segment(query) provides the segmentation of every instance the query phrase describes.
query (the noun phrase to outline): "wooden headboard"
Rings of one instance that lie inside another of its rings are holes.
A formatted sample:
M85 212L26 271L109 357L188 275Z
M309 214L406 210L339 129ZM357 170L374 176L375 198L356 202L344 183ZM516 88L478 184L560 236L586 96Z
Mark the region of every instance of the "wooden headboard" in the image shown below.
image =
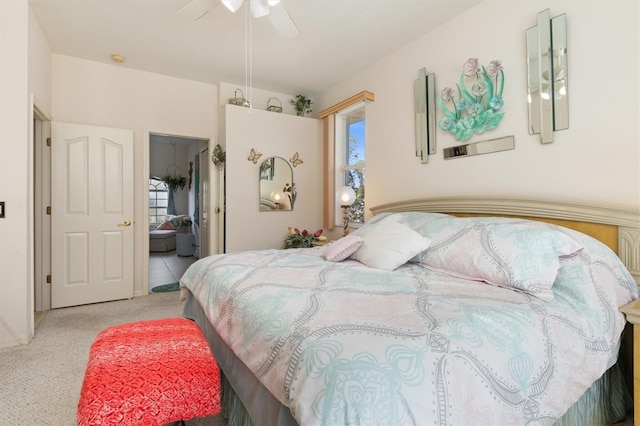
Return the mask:
M417 211L445 213L460 216L488 216L515 217L548 222L576 230L600 240L617 254L636 281L640 286L640 209L617 206L580 204L552 201L509 198L448 197L407 200L376 206L370 209L373 213Z

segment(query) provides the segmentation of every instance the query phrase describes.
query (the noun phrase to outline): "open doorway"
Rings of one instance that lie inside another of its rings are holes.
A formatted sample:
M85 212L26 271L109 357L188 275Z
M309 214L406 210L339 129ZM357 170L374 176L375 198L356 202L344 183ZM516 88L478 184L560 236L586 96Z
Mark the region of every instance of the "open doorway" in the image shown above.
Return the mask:
M34 232L33 237L34 271L34 295L33 299L34 307L34 330L51 307L51 289L49 284L51 271L51 218L50 214L51 198L51 167L50 150L46 148L49 144L48 141L51 135L51 120L49 115L34 104L32 98L33 114L32 129L33 145L33 192L34 196L33 205Z
M182 275L191 264L199 259L202 238L200 193L202 189L200 162L201 147L208 146L209 140L154 133L149 133L149 201L148 205L149 229L149 259L148 280L150 292L175 288Z

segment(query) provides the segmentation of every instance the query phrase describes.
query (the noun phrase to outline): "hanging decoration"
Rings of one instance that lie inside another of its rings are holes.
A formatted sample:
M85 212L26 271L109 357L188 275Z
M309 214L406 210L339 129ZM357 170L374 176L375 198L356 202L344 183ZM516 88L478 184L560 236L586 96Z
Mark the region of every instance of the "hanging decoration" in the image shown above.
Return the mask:
M216 144L216 145L213 152L212 160L215 166L220 167L223 165L226 159L226 153L222 148L220 144Z
M176 164L176 142L170 142L173 147L173 163L167 167L167 175L162 178L162 180L167 186L170 190L174 192L178 190L182 190L187 184L187 178L180 176L181 170Z
M437 99L439 105L444 114L439 123L440 128L453 134L457 140L468 140L474 133L479 134L497 127L505 112L499 112L503 106L504 71L500 60L492 60L487 67L480 67L478 58L470 58L463 64L463 71L457 86L459 95L456 100L456 91L450 87L445 87ZM466 78L472 79L470 90L466 89ZM450 102L453 108L449 109L444 102Z

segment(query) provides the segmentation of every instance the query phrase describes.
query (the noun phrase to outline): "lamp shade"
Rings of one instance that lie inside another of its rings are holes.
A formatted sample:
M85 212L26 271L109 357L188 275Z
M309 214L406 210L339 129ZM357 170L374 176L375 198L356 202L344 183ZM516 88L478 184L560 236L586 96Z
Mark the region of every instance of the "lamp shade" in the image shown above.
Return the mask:
M275 203L279 203L281 202L283 198L283 194L281 192L277 191L273 191L270 195L271 196L271 200Z
M355 202L356 198L356 193L351 187L347 186L341 186L336 192L336 199L340 206L350 206Z
M240 7L242 4L244 0L221 0L222 4L230 10L230 11L235 13Z

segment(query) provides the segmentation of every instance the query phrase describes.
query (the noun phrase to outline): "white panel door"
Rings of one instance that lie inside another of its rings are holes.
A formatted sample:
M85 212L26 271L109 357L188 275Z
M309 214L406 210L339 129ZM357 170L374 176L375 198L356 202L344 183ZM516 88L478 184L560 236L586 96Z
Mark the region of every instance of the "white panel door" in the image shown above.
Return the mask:
M133 297L133 130L107 128L56 122L52 122L51 135L51 184L52 304L52 308L79 305Z

